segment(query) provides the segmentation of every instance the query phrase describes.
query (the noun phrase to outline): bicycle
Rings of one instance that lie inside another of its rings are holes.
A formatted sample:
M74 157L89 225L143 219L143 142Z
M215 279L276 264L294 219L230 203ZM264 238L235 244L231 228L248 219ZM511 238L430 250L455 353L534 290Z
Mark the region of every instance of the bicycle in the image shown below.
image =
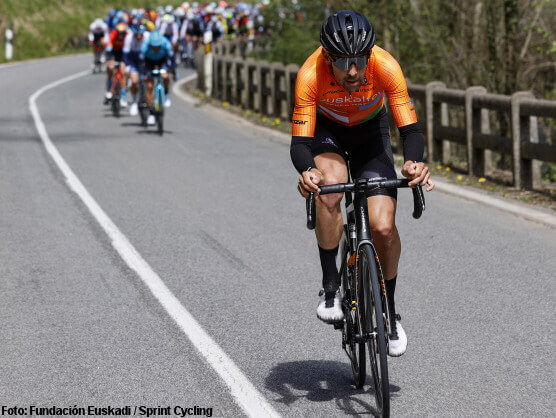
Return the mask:
M163 134L163 121L164 113L165 93L161 75L167 72L165 69L154 68L151 73L155 76L154 93L154 113L158 131L158 133L161 137Z
M366 379L365 345L367 345L374 386L374 396L379 416L388 418L390 411L390 395L387 360L388 338L390 331L390 318L383 275L379 259L370 234L367 200L367 192L379 188L408 188L409 179L386 180L384 177L372 179L358 179L354 182L322 186L320 194L345 193L346 220L339 246L342 308L345 320L333 324L335 328L342 331L342 346L350 361L356 388L362 388ZM413 218L420 218L425 208L425 202L421 186L416 186L413 190L414 204ZM315 197L311 192L306 202L307 224L308 229L314 229L316 224Z
M120 68L121 62L116 61L114 64L114 68L115 72L112 80L111 91L112 95L111 102L111 108L114 116L119 118L120 114L121 105L120 101L121 95L121 84L123 77L122 72Z

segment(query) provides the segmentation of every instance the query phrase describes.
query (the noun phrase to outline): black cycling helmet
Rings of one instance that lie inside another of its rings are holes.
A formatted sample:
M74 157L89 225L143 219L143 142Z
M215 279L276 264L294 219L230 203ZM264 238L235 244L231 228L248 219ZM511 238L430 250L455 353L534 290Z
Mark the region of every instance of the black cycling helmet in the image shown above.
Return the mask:
M375 44L375 34L372 26L370 22L365 16L360 13L349 10L344 10L330 16L324 21L320 34L320 41L324 49L334 55L354 56L368 53Z

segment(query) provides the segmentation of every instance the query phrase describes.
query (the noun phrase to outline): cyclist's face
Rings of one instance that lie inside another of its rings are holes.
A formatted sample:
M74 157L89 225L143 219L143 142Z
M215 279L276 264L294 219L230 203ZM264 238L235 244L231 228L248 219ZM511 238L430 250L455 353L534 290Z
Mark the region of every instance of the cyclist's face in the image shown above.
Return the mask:
M347 71L343 70L339 68L333 64L333 59L325 50L325 57L327 61L331 65L334 77L337 79L338 83L348 91L353 92L359 90L364 81L366 69L366 64L363 68L358 69L354 60L351 65Z
M151 46L151 48L155 53L160 51L161 47L162 46Z

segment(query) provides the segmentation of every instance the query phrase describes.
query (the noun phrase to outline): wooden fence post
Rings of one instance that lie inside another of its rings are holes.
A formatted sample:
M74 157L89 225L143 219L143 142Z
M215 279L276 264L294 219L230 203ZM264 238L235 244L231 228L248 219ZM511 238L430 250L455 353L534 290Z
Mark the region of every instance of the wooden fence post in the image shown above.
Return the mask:
M537 189L541 187L542 176L541 175L541 166L539 160L531 160L531 170L532 188ZM535 143L539 143L538 118L531 116L530 119L530 142Z
M238 87L240 79L239 69L241 64L241 61L234 57L231 61L230 79L231 85L231 89L230 102L237 105L239 103L240 103L238 95Z
M225 102L229 102L230 98L230 86L231 82L230 77L230 70L231 56L225 56L222 62L222 85L221 100Z
M268 114L268 99L266 95L266 90L267 80L270 69L270 64L266 61L262 60L257 62L257 68L256 72L257 76L257 92L258 102L256 107L259 112L265 115Z
M512 129L513 151L513 167L514 187L532 189L532 167L531 160L527 161L522 160L521 155L521 143L529 141L530 131L531 125L529 116L520 116L520 100L527 99L534 97L531 92L523 91L517 92L511 95L511 119Z
M283 102L282 95L285 75L285 68L283 64L279 62L274 62L271 66L271 73L270 77L271 79L271 92L272 112L272 116L280 118L282 117Z
M252 59L247 59L244 64L245 68L244 75L244 89L242 93L242 102L245 107L252 110L255 110L255 100L256 94L255 90L256 80L256 61Z
M480 177L484 176L484 154L483 150L474 147L473 137L481 133L482 125L482 120L481 108L473 108L473 96L486 93L486 88L479 86L473 86L465 89L465 107L466 133L467 151L468 173L471 175L475 175Z
M449 140L443 139L442 142L442 152L441 150L442 158L442 164L447 165L450 163L451 157L451 144ZM440 108L440 117L442 126L449 126L449 122L448 103L441 103Z
M426 160L431 164L435 162L435 157L438 159L439 156L434 155L434 121L433 94L433 90L440 88L445 88L445 84L442 82L434 81L426 84L425 98L426 104L425 108L426 116L426 134L427 156Z
M491 174L493 170L492 165L492 151L489 149L483 149L483 166L482 170L485 176ZM489 109L481 109L481 132L485 134L490 134L491 132L490 128Z
M286 76L285 77L285 82L287 109L288 119L291 120L295 103L295 86L296 82L297 74L299 70L299 66L295 64L288 64L285 69Z

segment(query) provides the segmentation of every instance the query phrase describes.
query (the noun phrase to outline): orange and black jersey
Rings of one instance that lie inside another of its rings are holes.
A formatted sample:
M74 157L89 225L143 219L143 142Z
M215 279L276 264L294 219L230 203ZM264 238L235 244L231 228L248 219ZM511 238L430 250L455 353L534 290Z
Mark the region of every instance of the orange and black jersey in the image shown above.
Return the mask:
M317 113L321 114L334 122L348 126L364 123L377 115L384 103L384 95L388 96L388 103L398 127L404 126L417 122L415 111L410 101L404 76L398 63L390 54L378 46L374 46L365 73L365 81L358 91L350 93L338 84L322 53L322 47L318 48L306 61L299 71L297 78L292 130L293 136L313 136Z
M390 110L404 141L404 155L409 159L417 161L422 159L424 139L417 123L416 112L408 94L406 82L402 71L397 61L387 51L375 45L372 49L365 73L365 79L358 91L350 93L339 84L333 74L329 64L327 63L320 47L309 57L298 72L295 93L295 105L292 121L292 159L299 172L310 163L306 157L303 161L296 163L293 146L302 141L308 149L308 140L314 137L317 117L324 117L334 123L350 127L366 123L379 115L384 105L384 98L387 97Z

